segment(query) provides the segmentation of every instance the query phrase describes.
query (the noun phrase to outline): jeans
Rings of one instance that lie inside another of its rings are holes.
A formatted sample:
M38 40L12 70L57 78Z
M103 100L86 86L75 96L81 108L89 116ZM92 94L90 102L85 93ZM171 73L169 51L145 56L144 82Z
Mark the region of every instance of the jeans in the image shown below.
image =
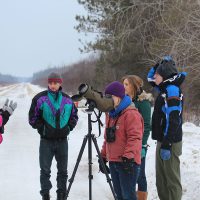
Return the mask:
M134 162L133 169L133 173L126 173L128 172L124 171L123 166L121 162L110 162L109 164L110 168L111 176L115 193L116 193L117 197L118 200L137 200L136 193L136 185L139 174L140 169L140 165L138 165L135 163Z
M39 154L40 170L40 177L41 189L40 194L43 195L49 193L49 192L52 187L51 180L50 182L51 170L51 166L54 155L57 162L57 170L58 168L57 177L57 192L60 193L58 192L66 193L66 187L68 174L67 170L68 158L68 143L67 138L64 139L57 140L53 140L41 139L40 142Z
M137 183L138 183L138 191L147 192L147 182L146 178L145 169L146 157L143 157L141 161L140 171Z

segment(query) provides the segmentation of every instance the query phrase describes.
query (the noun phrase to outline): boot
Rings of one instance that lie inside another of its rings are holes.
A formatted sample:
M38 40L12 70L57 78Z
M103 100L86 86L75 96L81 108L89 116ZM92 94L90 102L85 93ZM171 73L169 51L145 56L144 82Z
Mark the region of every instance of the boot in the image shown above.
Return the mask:
M66 200L66 194L64 193L57 193L57 200Z
M42 195L42 200L50 200L50 195L49 194L46 194Z
M147 200L147 198L148 192L138 191L137 194L138 200Z

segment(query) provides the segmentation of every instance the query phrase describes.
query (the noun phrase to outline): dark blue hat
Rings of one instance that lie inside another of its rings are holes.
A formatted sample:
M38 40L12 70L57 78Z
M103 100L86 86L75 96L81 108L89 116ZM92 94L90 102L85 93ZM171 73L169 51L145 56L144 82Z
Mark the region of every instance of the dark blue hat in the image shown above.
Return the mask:
M157 73L162 76L165 81L167 79L178 73L178 71L176 67L176 65L174 61L171 56L165 56L157 68L156 73Z

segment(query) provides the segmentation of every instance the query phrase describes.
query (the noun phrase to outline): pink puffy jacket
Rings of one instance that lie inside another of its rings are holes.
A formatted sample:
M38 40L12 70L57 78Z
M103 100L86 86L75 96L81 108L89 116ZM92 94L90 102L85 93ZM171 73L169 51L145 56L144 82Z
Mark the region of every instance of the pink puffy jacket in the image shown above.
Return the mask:
M0 129L2 127L3 121L1 114L0 117ZM2 143L3 139L1 132L0 135L0 145Z

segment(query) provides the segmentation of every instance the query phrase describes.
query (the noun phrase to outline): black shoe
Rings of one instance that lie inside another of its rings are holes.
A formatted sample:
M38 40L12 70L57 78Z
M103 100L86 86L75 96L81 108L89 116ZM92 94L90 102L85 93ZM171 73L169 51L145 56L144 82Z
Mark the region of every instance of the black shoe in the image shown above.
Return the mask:
M66 194L64 193L57 193L57 200L66 200Z
M49 194L46 194L42 195L42 200L50 200L50 195Z

